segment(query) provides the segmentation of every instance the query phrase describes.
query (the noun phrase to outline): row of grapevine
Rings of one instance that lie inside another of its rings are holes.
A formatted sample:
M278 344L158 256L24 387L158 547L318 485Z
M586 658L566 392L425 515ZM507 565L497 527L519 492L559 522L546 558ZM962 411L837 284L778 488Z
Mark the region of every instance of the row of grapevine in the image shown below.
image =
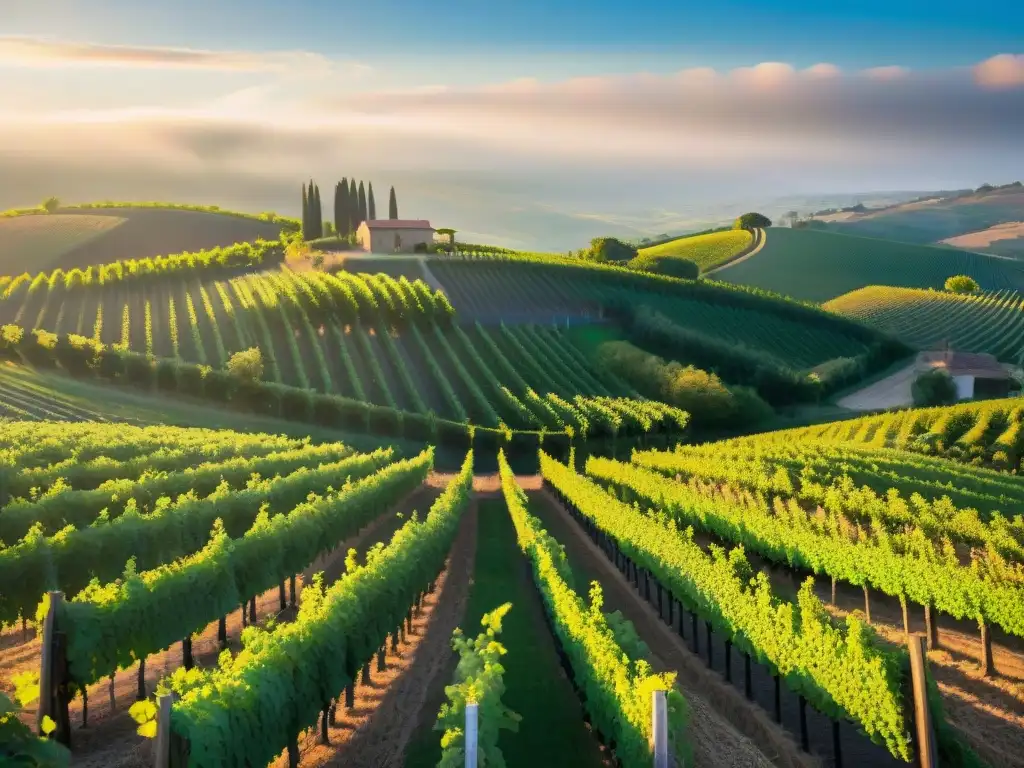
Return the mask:
M695 481L680 483L643 468L606 459L591 458L587 464L588 474L629 492L629 496L670 516L678 524L703 529L734 545L740 545L772 561L798 567L854 585L877 590L899 600L906 607L908 601L962 619L977 620L981 627L992 622L1015 636L1024 637L1024 567L990 553L964 566L948 540L931 541L919 528L893 534L844 524L835 512L807 513L795 499L779 496L767 498Z
M94 577L107 582L122 573L131 558L136 569L147 570L199 551L207 542L215 520L220 519L229 536L239 536L250 528L263 509L273 513L291 510L311 493L323 494L343 484L347 478L358 478L374 472L391 458L391 450L380 450L370 454L359 454L314 468L303 467L287 475L253 482L243 489L233 490L223 486L204 498L189 492L175 500L165 497L155 502L152 511L145 515L130 507L109 522L59 533L51 537L32 532L16 544L0 551L0 583L13 585L4 591L0 605L0 623L6 624L31 614L44 592L57 589L73 595L86 587Z
M305 589L297 620L268 632L255 631L249 634L245 651L213 670L179 670L168 680L171 689L180 696L171 713L172 754L186 746L191 766L206 768L228 764L266 765L286 748L295 760L298 755L298 732L328 716L333 700L355 681L358 671L381 647L389 635L406 618L409 608L440 573L472 490L472 455L422 521L413 518L395 534L391 541L327 590ZM235 724L230 728L209 728L211 719Z
M352 449L340 444L327 443L252 456L240 456L195 464L195 455L183 455L178 466L173 471L145 472L137 478L115 477L90 490L67 489L63 484L38 498L17 500L5 506L0 514L0 541L16 543L37 525L44 536L51 536L68 526L79 528L91 525L105 512L104 520L116 519L128 505L144 514L161 497L176 498L191 491L200 496L210 495L224 482L230 487L242 486L255 476L264 477L289 474L304 466L336 462L352 454Z
M853 719L875 742L884 743L891 753L907 761L910 757L909 727L905 717L901 672L906 665L905 652L882 650L870 629L855 617L849 617L844 630L833 625L813 592L811 580L804 584L795 604L779 598L763 573L754 574L741 548L706 552L688 531L664 515L646 516L609 495L595 483L543 454L540 465L545 479L580 518L610 537L618 551L652 574L673 596L727 635L736 648L755 657L785 679L785 683L830 717Z
M383 467L351 484L338 482L338 489L327 489L322 496L313 495L284 514L270 515L262 510L241 537L231 538L218 518L207 543L201 550L147 572L128 571L123 578L104 584L93 583L57 610L57 625L67 638L66 654L68 679L77 686L89 684L199 631L212 621L306 568L321 554L358 531L423 482L431 467L432 454L425 452L418 457ZM48 605L45 599L37 615L45 615Z
M957 492L958 497L988 503L984 517L975 507L956 507L944 486L931 487L915 480L909 467L888 474L844 462L842 455L832 455L828 450L799 452L792 445L786 456L750 454L740 445L733 450L713 444L698 449L678 448L672 453L652 451L633 454L634 464L685 479L692 477L704 482L723 483L736 490L749 490L761 495L771 494L798 499L810 512L820 507L852 526L862 525L869 529L869 535L904 535L917 528L926 537L938 542L945 538L959 544L986 549L1014 562L1024 564L1024 520L1018 515L1015 521L996 511L998 504L1004 505L1011 499ZM1021 500L1017 498L1010 503L1019 504ZM1022 484L1016 495L1024 491Z
M1017 291L1005 290L968 294L890 286L867 286L835 298L823 305L828 310L858 320L900 339L917 348L933 348L942 343L949 343L956 349L989 353L1000 359L1015 362L1019 353L1021 333L1024 329L1024 297Z
M771 433L771 439L784 441L810 438L827 442L846 443L866 443L874 446L898 448L1001 470L1017 470L1024 455L1024 408L1017 398L974 402L948 406L897 411Z
M687 704L675 686L675 674L654 674L646 660L632 658L619 646L602 610L601 588L595 582L591 588L589 606L572 588L572 578L559 543L544 531L539 520L528 512L528 502L504 456L499 454L499 468L504 496L516 530L519 545L531 563L533 575L559 643L569 659L577 686L586 692L584 705L594 727L615 744L616 758L627 768L651 765L652 724L650 714L652 691L667 690L672 750L681 765L689 747L682 741L687 717Z

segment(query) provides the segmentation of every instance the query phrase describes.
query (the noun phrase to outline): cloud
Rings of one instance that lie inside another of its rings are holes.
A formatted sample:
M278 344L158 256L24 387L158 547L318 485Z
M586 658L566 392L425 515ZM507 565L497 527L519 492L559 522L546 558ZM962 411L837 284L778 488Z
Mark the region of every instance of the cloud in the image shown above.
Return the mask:
M974 75L977 82L984 87L995 88L1008 88L1024 86L1024 54L1001 54L992 57L974 67Z
M907 77L910 73L909 69L899 66L881 66L863 70L862 74L867 77L875 80L884 81L898 80Z
M19 36L0 36L0 64L28 67L101 67L213 70L233 72L268 72L323 71L336 67L336 63L321 54L305 51L218 51L173 47L112 45ZM346 62L344 66L364 70L365 65Z

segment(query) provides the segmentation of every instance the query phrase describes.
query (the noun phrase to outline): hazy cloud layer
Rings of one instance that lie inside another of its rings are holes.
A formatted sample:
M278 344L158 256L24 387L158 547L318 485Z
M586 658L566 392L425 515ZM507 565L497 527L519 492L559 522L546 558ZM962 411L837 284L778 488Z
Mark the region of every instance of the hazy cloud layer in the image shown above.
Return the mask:
M72 66L175 69L202 69L247 72L284 72L298 70L329 70L336 63L321 54L304 51L215 51L173 47L110 45L19 36L0 36L0 64L30 67L65 67Z
M586 236L614 229L625 234L673 231L701 217L688 204L723 200L723 209L782 194L820 190L948 188L1001 180L1024 162L1024 55L1002 55L962 70L917 72L890 65L849 73L825 62L800 70L782 62L767 62L722 73L704 67L675 73L588 77L550 83L524 79L473 88L434 87L332 96L317 75L283 85L275 79L179 110L143 104L127 109L53 112L0 108L0 176L11 181L6 192L26 196L0 202L0 206L30 203L49 193L69 197L209 198L211 177L220 189L261 190L257 210L275 198L283 210L294 212L293 187L309 176L329 180L353 174L389 183L409 178L409 210L488 237L529 246L569 247ZM33 53L43 60L118 62L118 66L200 66L275 71L263 54L63 45L56 54ZM10 55L9 38L0 38L0 62ZM93 194L80 192L91 176L98 190ZM242 190L223 203L245 202Z

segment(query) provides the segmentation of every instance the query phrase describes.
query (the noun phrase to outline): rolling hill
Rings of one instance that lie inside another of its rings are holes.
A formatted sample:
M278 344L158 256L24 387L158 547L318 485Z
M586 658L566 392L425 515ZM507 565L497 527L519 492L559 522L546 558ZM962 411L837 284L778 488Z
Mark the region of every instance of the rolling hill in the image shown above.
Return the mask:
M59 268L68 269L106 263L124 259L138 259L188 251L192 252L260 239L278 240L282 229L291 220L192 207L167 205L98 204L93 206L59 208L54 214L47 214L37 209L29 209L17 215L0 215L0 274L14 274Z
M838 233L889 239L920 244L937 243L966 234L984 231L1001 224L1024 221L1024 186L1013 185L905 203L875 210L825 217L828 230ZM1019 236L1015 238L996 239L986 242L976 238L973 244L959 246L975 251L1024 257L1024 238Z
M765 230L765 243L757 254L715 271L716 280L764 289L805 301L823 302L862 287L881 284L915 288L941 288L948 277L959 274L971 275L984 290L1024 289L1024 267L1006 259L944 247L917 245L814 230L773 227Z
M1024 344L1024 296L1015 291L996 291L973 295L885 286L869 286L838 297L824 304L825 309L859 320L895 337L916 348L933 348L944 342L949 342L953 348L964 351L989 353L1004 361L1017 362Z
M638 256L629 263L630 267L662 274L685 276L674 269L674 263L679 260L685 260L696 263L701 272L705 272L738 256L755 244L754 236L747 230L730 230L722 232L680 238L639 250Z

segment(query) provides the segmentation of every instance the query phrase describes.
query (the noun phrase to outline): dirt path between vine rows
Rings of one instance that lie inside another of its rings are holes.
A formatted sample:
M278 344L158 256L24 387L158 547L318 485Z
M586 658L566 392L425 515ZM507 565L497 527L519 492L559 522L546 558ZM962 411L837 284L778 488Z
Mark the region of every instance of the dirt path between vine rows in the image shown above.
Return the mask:
M821 765L817 759L801 751L789 736L769 719L766 713L721 679L718 674L710 670L634 591L632 587L600 550L583 532L560 503L546 490L528 492L545 527L564 547L571 563L578 563L581 571L597 575L602 585L605 611L619 611L634 624L638 633L651 651L651 664L656 671L673 671L677 673L677 685L690 707L687 736L693 747L695 766L702 768L777 766L809 767Z
M435 584L435 591L425 596L423 607L413 620L413 630L394 653L388 641L387 670L379 673L373 663L370 683L356 685L353 709L349 710L338 704L335 724L328 728L330 745L319 744L320 727L311 728L299 737L300 767L343 766L347 768L378 768L402 765L405 748L422 717L436 717L436 713L422 712L433 691L449 682L444 676L453 654L450 643L452 633L462 619L471 583L476 543L477 503L474 499L465 514L445 567ZM284 768L288 765L287 754L283 753L270 765L274 768Z
M109 677L88 686L88 727L82 728L82 697L78 696L72 701L69 710L72 727L72 758L75 768L148 768L151 764L151 741L136 735L136 724L127 711L136 698L139 665L116 672L111 702ZM319 557L296 578L297 598L314 573L323 571L325 584L333 583L344 571L344 563L349 548L363 552L378 541L387 540L414 509L423 515L441 491L429 483L416 489L356 534L340 543L334 550ZM33 637L30 641L0 650L0 677L6 687L14 674L28 670L38 672L40 660L40 639ZM151 695L160 679L183 665L182 644L176 643L169 648L146 658L145 685L147 693ZM213 621L193 637L194 664L200 668L214 667L221 652L217 639L218 621ZM261 625L272 619L279 623L294 620L296 609L288 607L281 611L279 587L274 587L257 597L257 623ZM234 654L241 649L242 611L238 610L227 616L228 647ZM23 710L22 720L35 726L35 706ZM405 513L405 519L397 519L395 512Z

